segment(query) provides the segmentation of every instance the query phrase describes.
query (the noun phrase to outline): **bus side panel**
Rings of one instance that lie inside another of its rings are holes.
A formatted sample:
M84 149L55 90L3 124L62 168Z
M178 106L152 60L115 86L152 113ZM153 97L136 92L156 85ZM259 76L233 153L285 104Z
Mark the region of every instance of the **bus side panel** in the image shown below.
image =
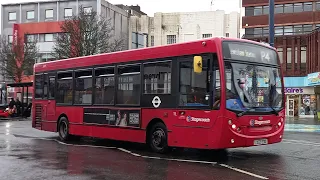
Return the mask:
M219 111L190 110L149 109L143 109L142 112L142 128L146 128L152 119L161 119L167 127L168 133L168 145L171 146L176 147L197 148L206 149L214 147L219 144L220 134L221 131L214 126L221 126L216 123L218 117ZM217 129L217 131L213 133L213 128ZM180 115L181 111L185 113L184 115Z
M75 135L91 137L110 139L116 140L136 142L143 143L145 142L145 131L137 128L109 126L104 124L85 124L83 120L84 109L83 107L69 106L71 107L65 106L66 107L58 106L57 105L56 110L57 120L59 116L63 114L67 116L70 125L69 126L69 133Z
M124 128L120 127L103 126L91 125L70 124L70 134L82 136L92 137L108 139L123 141L135 142L140 143L145 143L145 131L141 129Z

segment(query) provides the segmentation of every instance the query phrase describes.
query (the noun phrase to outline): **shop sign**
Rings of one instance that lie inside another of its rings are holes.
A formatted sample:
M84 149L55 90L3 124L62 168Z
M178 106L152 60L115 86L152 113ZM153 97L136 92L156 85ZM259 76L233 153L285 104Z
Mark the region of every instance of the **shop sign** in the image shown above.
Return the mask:
M308 74L307 79L307 84L310 85L320 84L320 72L315 72L317 73Z
M296 94L302 94L303 92L303 88L285 88L285 93Z

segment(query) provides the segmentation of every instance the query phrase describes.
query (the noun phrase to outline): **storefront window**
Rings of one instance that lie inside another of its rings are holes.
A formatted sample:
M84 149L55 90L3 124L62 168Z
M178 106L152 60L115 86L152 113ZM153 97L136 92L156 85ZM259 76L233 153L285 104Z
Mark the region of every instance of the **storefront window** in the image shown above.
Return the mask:
M316 113L316 95L314 95L304 94L306 95L302 95L301 98L300 115L315 115Z

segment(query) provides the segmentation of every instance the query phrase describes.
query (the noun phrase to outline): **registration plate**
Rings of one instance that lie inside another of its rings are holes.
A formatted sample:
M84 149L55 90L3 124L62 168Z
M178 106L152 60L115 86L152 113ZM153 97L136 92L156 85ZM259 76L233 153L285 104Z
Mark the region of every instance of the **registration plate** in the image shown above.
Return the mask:
M254 140L254 145L257 145L255 146L260 145L264 145L268 144L268 139L257 139L259 140Z

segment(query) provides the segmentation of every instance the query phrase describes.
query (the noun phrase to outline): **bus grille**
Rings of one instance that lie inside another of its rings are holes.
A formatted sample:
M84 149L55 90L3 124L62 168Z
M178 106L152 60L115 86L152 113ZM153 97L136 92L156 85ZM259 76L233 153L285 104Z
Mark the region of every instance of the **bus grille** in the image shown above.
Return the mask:
M42 105L40 104L35 104L35 127L39 127L41 128L42 113Z

